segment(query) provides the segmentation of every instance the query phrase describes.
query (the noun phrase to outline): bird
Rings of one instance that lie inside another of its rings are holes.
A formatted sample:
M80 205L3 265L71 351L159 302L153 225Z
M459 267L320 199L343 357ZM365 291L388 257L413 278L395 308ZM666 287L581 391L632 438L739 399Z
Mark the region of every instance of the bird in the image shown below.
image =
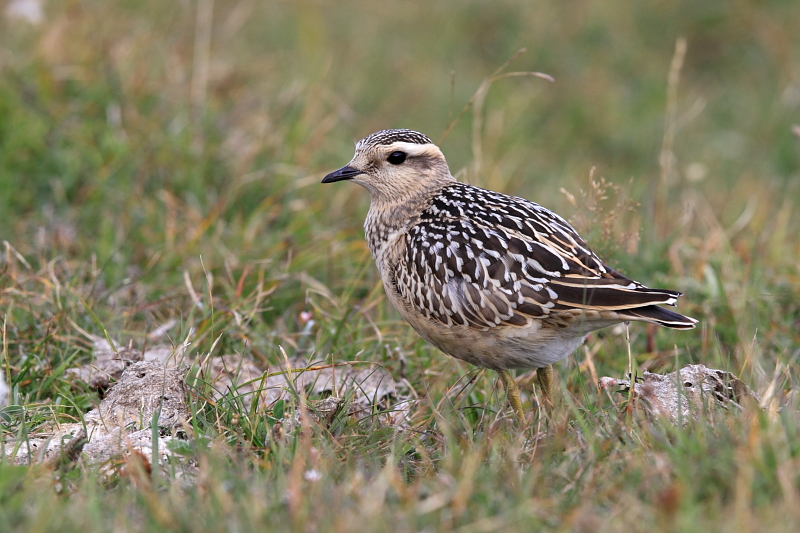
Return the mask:
M426 135L410 129L385 129L357 141L354 156L347 165L326 175L321 183L352 181L368 190L371 204L364 223L365 237L389 301L422 338L449 356L496 371L518 423L525 424L519 390L508 370L535 369L544 398L552 402L553 364L571 354L592 331L628 321L640 321L676 329L692 329L698 321L660 306L677 304L679 291L649 288L606 265L563 217L532 201L466 184L453 177L442 151Z

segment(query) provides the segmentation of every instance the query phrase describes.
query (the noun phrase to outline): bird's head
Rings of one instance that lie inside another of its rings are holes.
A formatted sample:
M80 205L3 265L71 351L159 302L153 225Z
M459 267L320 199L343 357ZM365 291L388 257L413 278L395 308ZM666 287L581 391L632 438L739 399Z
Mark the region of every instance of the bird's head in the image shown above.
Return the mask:
M454 181L441 150L428 137L416 131L404 129L381 130L366 137L357 143L355 154L349 164L329 174L323 179L322 183L350 180L363 186L368 190L373 201L394 202L433 189L439 188Z

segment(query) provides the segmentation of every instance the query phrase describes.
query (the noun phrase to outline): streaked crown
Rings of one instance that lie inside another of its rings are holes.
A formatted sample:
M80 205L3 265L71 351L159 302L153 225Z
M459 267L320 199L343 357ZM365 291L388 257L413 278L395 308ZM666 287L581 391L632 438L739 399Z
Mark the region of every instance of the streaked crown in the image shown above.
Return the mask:
M426 144L433 144L431 140L423 134L413 130L405 129L390 129L376 132L366 137L357 143L357 148L369 147L383 145L389 145L398 142L404 142L423 145Z

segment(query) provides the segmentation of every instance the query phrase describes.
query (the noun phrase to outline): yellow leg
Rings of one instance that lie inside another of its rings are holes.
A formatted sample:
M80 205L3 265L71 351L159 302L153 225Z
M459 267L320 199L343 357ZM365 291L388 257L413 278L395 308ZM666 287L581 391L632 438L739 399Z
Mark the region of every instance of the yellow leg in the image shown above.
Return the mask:
M525 420L521 402L519 389L507 370L497 370L497 371L507 393L508 401L520 425L525 425Z
M553 369L551 365L537 369L537 378L541 387L543 395L543 399L552 405L553 403L552 389L553 377Z

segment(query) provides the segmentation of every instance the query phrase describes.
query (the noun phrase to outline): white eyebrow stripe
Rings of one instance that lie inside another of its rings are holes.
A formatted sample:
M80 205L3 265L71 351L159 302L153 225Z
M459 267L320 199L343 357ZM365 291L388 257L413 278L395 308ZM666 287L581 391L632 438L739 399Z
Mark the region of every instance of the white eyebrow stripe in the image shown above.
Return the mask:
M386 152L401 151L412 157L428 156L431 157L438 157L445 158L439 148L432 144L423 144L425 145L405 142L395 142L388 145L384 145L383 148Z

